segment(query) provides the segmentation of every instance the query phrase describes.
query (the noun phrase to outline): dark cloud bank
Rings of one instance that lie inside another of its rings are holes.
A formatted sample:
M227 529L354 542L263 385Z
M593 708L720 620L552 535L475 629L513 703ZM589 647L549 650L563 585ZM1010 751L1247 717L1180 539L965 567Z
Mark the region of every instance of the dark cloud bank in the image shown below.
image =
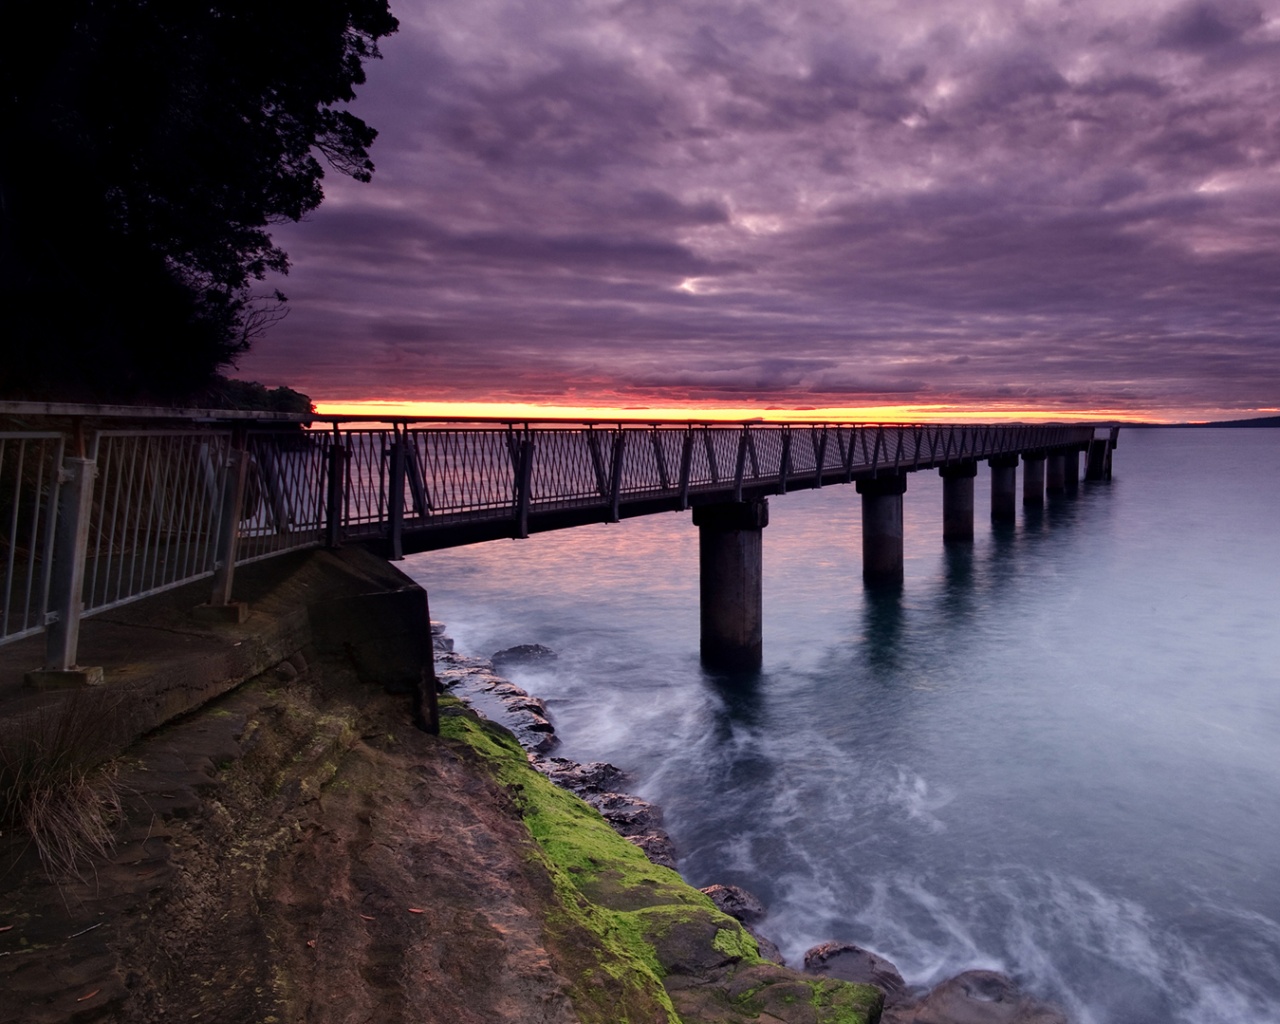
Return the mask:
M789 406L993 402L1060 410L1125 409L1175 417L1280 407L1280 3L1025 2L656 2L412 0L395 9L402 23L358 101L357 112L380 129L373 185L331 179L329 201L309 222L277 232L294 261L291 314L241 367L242 373L294 385L327 400L531 400L557 403L710 401Z

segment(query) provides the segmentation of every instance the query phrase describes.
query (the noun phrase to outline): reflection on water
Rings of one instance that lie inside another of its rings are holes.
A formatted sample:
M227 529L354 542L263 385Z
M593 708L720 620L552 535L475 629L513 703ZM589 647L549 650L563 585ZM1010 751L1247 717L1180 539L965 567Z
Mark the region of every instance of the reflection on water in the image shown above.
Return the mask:
M887 675L897 672L901 666L900 648L903 640L904 624L904 614L902 588L882 586L868 588L863 600L863 628L861 638L861 654L873 671Z
M706 674L706 683L716 698L716 703L722 714L717 717L722 736L731 736L735 726L751 728L761 725L763 710L763 689L767 684L767 678L760 672L725 674Z
M968 967L1001 968L1095 1024L1265 1024L1280 1021L1280 707L1280 525L1280 433L1264 431L1133 431L1125 433L1114 480L1018 513L1017 523L993 528L987 520L985 467L977 481L976 537L971 547L941 543L941 486L933 474L913 474L905 500L906 580L900 592L867 591L861 583L858 499L850 487L773 498L765 542L765 665L752 678L710 678L697 664L697 535L687 516L669 515L415 557L406 563L463 649L483 655L518 642L544 642L561 653L555 670L517 680L547 699L569 757L609 759L637 773L643 794L661 802L691 882L735 882L757 892L771 908L765 927L791 957L830 937L859 942L894 960L912 982L923 984Z

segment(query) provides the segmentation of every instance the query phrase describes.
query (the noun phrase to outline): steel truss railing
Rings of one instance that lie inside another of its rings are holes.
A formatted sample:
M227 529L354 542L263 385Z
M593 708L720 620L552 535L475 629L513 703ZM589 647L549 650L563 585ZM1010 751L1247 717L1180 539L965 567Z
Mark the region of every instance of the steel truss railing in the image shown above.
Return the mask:
M1001 456L1086 448L1095 434L1092 426L1052 425L671 424L429 425L398 421L374 427L333 420L326 429L259 424L241 418L231 423L83 431L23 430L0 432L0 562L3 568L0 644L46 630L48 669L74 666L80 618L201 578L212 579L211 604L229 603L235 566L306 547L373 541L397 558L409 538L418 548L474 541L478 525L490 536L526 536L533 530L766 495ZM440 543L421 543L434 532Z
M348 484L344 529L357 534L370 523L384 526L388 496L395 495L404 530L429 529L466 520L510 518L518 535L526 534L529 516L575 508L599 509L604 519L617 521L629 506L666 499L681 508L707 500L742 501L745 494L754 496L1019 453L1085 447L1094 433L1089 426L836 425L754 425L610 426L593 424L567 428L443 429L403 428L335 433L335 445L345 451L361 484ZM403 468L391 469L402 458Z

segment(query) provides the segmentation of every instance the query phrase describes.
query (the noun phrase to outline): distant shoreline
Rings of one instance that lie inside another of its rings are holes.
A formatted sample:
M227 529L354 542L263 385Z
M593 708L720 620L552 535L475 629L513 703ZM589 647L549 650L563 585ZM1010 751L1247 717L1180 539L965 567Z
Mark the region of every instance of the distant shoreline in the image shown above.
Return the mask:
M1271 416L1258 418L1222 421L1183 423L1162 423L1128 422L1123 425L1125 429L1134 428L1239 428L1262 427L1280 427L1280 416Z

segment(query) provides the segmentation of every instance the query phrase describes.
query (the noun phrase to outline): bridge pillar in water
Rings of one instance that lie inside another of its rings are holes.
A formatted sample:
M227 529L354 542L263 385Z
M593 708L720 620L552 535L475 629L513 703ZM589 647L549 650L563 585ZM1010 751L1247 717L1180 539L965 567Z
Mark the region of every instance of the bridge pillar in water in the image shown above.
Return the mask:
M741 672L758 671L762 662L762 530L768 523L768 504L766 498L698 506L693 509L693 522L699 529L700 605L701 656L704 665L711 670Z
M1046 464L1046 491L1051 494L1060 494L1065 492L1066 457L1062 452L1053 452L1047 455Z
M974 536L974 479L977 473L977 462L967 461L939 468L939 473L943 480L943 542L971 542Z
M1016 521L1016 483L1018 455L997 456L987 460L991 470L991 518L993 523L1012 523Z
M1087 451L1085 477L1086 481L1095 481L1110 480L1112 475L1112 450L1114 449L1119 428L1111 428L1108 439L1095 437L1089 444Z
M1032 453L1024 453L1022 457L1024 465L1023 504L1027 506L1043 506L1045 498L1045 455L1042 451Z
M1080 475L1079 458L1080 452L1077 448L1064 453L1064 489L1067 494L1074 494L1078 492Z
M862 497L863 583L873 586L901 584L904 576L903 561L903 495L907 487L906 473L856 481L856 490Z

